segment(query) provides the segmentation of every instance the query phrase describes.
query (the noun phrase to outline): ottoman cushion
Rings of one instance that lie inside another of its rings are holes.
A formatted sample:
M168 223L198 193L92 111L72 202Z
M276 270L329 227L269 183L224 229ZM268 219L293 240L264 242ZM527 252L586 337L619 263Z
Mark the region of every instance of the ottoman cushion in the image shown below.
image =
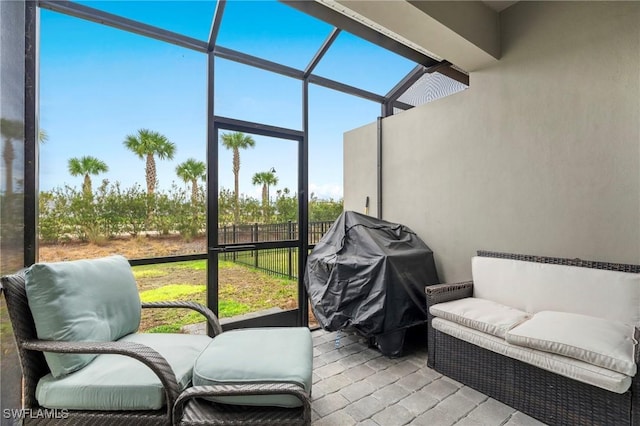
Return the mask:
M196 360L193 371L193 386L228 384L292 383L301 386L306 392L311 393L313 349L311 334L307 327L294 328L286 327L284 328L263 328L231 330L216 336ZM214 402L239 405L272 406L294 408L302 405L301 401L293 395L283 394L279 395L260 395L209 397Z

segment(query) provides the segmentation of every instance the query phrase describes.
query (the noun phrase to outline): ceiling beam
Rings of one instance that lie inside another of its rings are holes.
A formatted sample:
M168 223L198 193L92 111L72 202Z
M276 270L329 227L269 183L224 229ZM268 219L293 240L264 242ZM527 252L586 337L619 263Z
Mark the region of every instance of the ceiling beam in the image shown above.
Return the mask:
M384 97L380 95L339 82L322 77L313 74L308 77L309 82L321 86L363 98L369 100L380 103L384 103Z
M206 53L208 47L206 42L156 27L137 21L125 18L73 2L67 1L39 0L38 5L42 8L62 13L83 19L123 30L129 32L138 34L200 52Z
M449 65L449 66L438 69L437 70L438 73L442 74L467 86L469 86L469 75L456 69Z
M304 71L300 70L230 49L220 46L216 46L213 52L215 56L254 67L301 80L308 78L308 82L321 86L352 95L375 102L381 103L386 99L381 95L371 92L330 79L312 74L305 77Z
M389 91L385 97L385 103L391 103L395 101L426 73L426 68L420 65L418 65L413 69L399 82Z
M309 64L306 68L304 72L304 78L308 77L313 71L320 61L324 56L335 40L338 36L341 30L335 27L334 28L312 59Z
M303 79L303 71L277 63L220 46L219 45L214 48L214 56L240 63L290 77L298 79Z
M281 2L290 6L304 13L314 17L361 38L395 53L421 65L428 66L435 65L438 61L403 44L367 26L315 1L305 0L280 0Z
M214 49L216 44L217 38L221 24L225 6L226 6L226 0L218 0L214 13L211 26L208 44L208 52L212 52Z

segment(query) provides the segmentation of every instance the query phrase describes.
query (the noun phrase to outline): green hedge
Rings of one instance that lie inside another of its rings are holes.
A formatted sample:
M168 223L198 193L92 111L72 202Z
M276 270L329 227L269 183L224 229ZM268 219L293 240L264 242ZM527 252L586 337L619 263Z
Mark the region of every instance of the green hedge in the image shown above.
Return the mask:
M190 188L179 187L174 183L168 191L161 191L148 195L139 184L125 189L117 182L113 184L105 180L91 195L84 194L82 190L69 186L39 193L39 231L41 240L49 244L71 239L78 239L95 243L118 236L136 236L142 233L148 233L165 235L178 233L187 241L206 232L206 196L204 188L199 188L196 204L192 204ZM286 189L278 192L274 202L265 210L258 199L241 195L239 199L241 223L273 223L297 220L297 196ZM312 195L309 205L309 221L322 221L335 220L343 209L342 200L320 200ZM220 226L233 223L234 192L221 188L218 199Z

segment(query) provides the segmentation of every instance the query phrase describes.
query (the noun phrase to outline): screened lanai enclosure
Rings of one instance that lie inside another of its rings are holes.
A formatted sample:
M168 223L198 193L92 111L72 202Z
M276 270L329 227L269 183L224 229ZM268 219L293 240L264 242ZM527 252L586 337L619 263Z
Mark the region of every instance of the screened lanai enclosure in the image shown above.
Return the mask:
M171 296L190 297L179 285L186 281L204 295L204 301L215 313L229 316L224 328L278 325L309 325L309 307L302 280L308 253L335 219L326 207L340 205L342 190L342 138L344 132L467 88L468 76L445 59L435 57L403 39L382 32L338 2L324 1L42 1L0 1L2 40L1 126L2 138L1 274L11 273L40 260L65 260L77 256L69 248L74 240L90 241L97 251L86 250L81 254L121 253L123 239L137 240L140 250L125 254L137 269L142 292L157 290L167 267L174 280ZM19 398L16 354L9 350L11 331L2 320L2 406L14 406L6 398ZM248 289L247 299L262 299L257 306L235 300L232 295L252 273L266 274L274 279L255 279L264 287ZM372 206L369 214L381 216L381 179L378 175L378 206ZM378 163L381 170L382 132L378 131ZM178 234L178 243L166 246ZM187 277L185 270L198 271Z

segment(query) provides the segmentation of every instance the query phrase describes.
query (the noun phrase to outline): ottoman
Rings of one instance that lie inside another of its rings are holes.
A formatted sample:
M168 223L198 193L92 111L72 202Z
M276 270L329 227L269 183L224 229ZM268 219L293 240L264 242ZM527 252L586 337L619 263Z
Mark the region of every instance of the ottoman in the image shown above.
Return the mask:
M225 419L235 424L310 424L310 399L312 380L313 345L310 330L305 327L281 327L231 330L216 336L197 358L193 368L193 387L184 392L176 403L175 424L203 424L192 422L195 418L210 424L225 424Z

